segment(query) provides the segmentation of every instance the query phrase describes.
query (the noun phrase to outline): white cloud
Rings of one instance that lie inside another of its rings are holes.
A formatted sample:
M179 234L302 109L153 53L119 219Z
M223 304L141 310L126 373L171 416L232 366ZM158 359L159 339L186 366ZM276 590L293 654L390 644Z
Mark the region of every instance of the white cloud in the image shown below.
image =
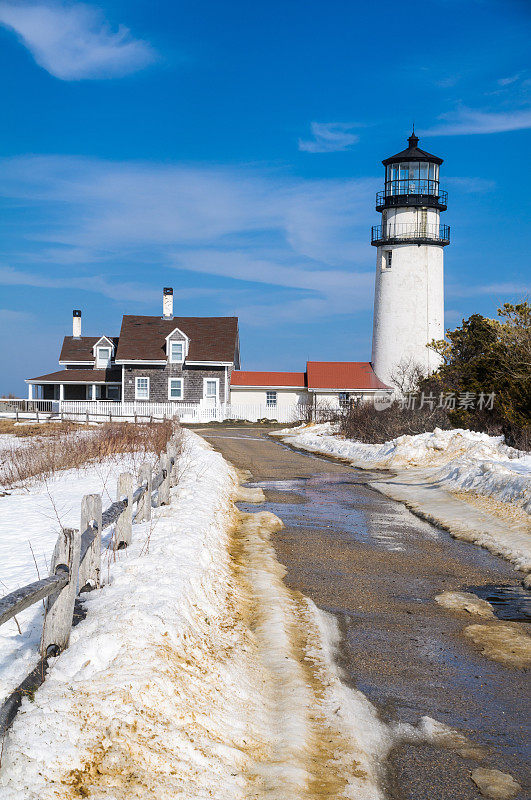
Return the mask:
M497 81L498 85L503 86L511 85L512 84L519 80L520 76L521 78L521 73L518 73L518 74L504 78L502 78Z
M55 289L59 290L74 289L96 293L114 300L118 298L122 301L150 304L158 302L161 297L160 290L151 284L131 281L110 281L103 275L56 277L52 278L6 266L0 266L0 285L9 286L29 286L34 288ZM218 294L220 290L202 287L195 289L186 288L179 290L179 299L187 299ZM12 312L19 314L23 312Z
M313 153L325 153L343 151L348 150L351 146L359 141L359 136L350 132L356 127L360 127L352 123L347 123L335 122L325 123L311 122L311 129L314 139L312 140L305 140L299 139L298 146L301 151Z
M449 176L444 179L444 184L457 190L462 193L471 194L484 193L492 190L496 185L495 181L488 179L473 177L453 177Z
M456 135L487 134L531 128L531 108L527 108L509 111L487 112L462 106L455 110L438 116L440 123L422 131L419 135L427 136L440 135Z
M4 256L25 278L24 264L30 264L32 285L80 288L136 300L150 298L149 290L129 280L132 269L135 276L171 267L219 277L222 289L216 289L218 305L255 321L288 318L297 321L371 308L374 257L369 238L377 179L346 180L304 180L266 170L149 164L63 157L21 157L0 161L4 197L25 207L24 222L11 250L4 245ZM3 271L0 282L14 282L13 273ZM34 273L38 262L47 269L43 276ZM113 274L119 285L106 278L104 274ZM63 276L69 265L71 274Z
M87 4L33 3L23 5L0 2L0 24L16 32L37 63L52 75L63 80L99 79L120 77L140 70L155 60L155 53L149 44L132 36L128 28L121 25L113 32L100 10Z
M494 297L499 298L499 302L505 302L507 296L517 296L521 297L526 296L529 292L529 287L522 283L508 282L498 283L470 286L463 286L458 284L448 285L446 289L446 295L453 297L473 297L483 295L491 295Z

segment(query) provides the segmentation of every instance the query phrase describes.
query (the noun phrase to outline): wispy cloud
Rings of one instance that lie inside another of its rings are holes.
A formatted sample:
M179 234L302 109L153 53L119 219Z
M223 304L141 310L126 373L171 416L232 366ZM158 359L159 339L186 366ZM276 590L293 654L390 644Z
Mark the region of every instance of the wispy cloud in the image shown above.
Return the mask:
M484 193L490 191L496 186L496 182L489 179L474 177L453 177L449 176L444 179L444 183L448 186L453 187L462 193L470 194L471 193Z
M521 78L521 73L519 73L512 76L507 77L498 79L497 83L501 86L507 86L512 84L519 80L520 76Z
M131 283L129 275L171 267L199 274L197 291L202 290L203 274L217 277L216 305L255 322L290 318L294 322L370 308L373 282L373 255L368 236L372 215L372 200L378 179L340 180L303 180L264 169L145 164L65 157L21 157L0 161L4 197L9 205L23 203L26 209L20 235L11 248L4 244L4 260L18 272L0 271L0 282L24 281L27 266L32 284L47 287L63 285L141 301L151 296L142 285ZM47 269L43 275L36 274L36 263ZM53 263L56 271L50 275L49 265Z
M114 31L98 8L84 4L39 3L19 4L0 2L0 24L16 32L37 63L55 77L68 81L86 79L116 78L138 71L154 61L157 56L149 43L134 38L129 29L121 25Z
M94 275L86 276L72 275L68 277L50 277L6 266L0 266L0 286L26 286L38 288L63 290L68 289L76 289L95 293L113 299L120 297L120 301L135 302L142 304L152 304L158 302L160 298L160 290L151 284L131 281L110 281L103 275ZM220 291L213 288L201 287L179 289L179 299L188 299L214 295Z
M505 302L508 296L514 296L521 297L526 296L529 292L530 287L522 283L511 282L483 284L473 286L465 286L458 284L449 284L446 289L446 294L451 297L474 297L482 295L489 295L499 299L499 302Z
M479 110L462 106L457 109L439 116L439 123L430 128L420 131L420 135L426 136L437 135L458 135L487 134L531 128L531 108L518 109L507 111L498 111L492 112Z
M346 151L353 145L359 141L359 135L352 133L353 128L360 127L353 123L332 122L326 123L311 122L311 131L314 138L311 140L305 140L299 139L298 146L301 151L313 153L324 153Z

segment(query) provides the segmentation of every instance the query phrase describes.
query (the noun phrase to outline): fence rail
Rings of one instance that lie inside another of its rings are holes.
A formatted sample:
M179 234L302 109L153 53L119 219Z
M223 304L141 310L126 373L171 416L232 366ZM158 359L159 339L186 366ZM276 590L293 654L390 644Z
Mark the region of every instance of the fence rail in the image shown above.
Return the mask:
M101 557L101 536L104 529L115 523L113 549L121 549L131 544L133 528L133 506L137 505L135 521L147 521L151 518L152 494L157 490L156 505L167 505L170 501L170 487L177 484L177 447L175 441L169 440L166 452L161 454L155 474L147 461L141 466L138 477L139 486L133 492L133 475L122 472L117 481L117 500L102 513L102 496L97 494L83 496L81 506L80 529L62 529L58 537L53 554L49 576L20 588L0 599L0 626L40 600L46 600L44 621L41 639L41 660L57 655L68 646L73 620L75 601L78 594L100 587ZM0 709L0 738L10 725L21 699L14 701L12 695ZM19 686L14 695L23 691Z
M59 405L60 401L36 399L35 400L12 398L0 398L0 413L32 413L39 412L51 414L59 412Z
M285 423L294 422L306 418L308 405L301 403L296 403L271 405L255 403L241 403L209 405L174 402L165 403L102 401L44 401L10 400L5 402L5 407L0 402L0 411L18 420L32 416L38 421L46 418L83 422L98 421L131 421L138 422L168 419L177 419L185 423L221 422L228 419L254 421L265 419Z

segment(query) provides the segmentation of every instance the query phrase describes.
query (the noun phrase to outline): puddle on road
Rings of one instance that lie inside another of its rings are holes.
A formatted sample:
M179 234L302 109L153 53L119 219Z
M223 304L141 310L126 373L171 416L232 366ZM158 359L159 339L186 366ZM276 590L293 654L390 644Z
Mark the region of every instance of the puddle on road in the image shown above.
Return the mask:
M487 585L466 587L464 591L473 593L482 599L488 601L492 606L494 614L501 620L523 622L531 622L531 593L522 586L508 585Z
M304 527L330 531L335 540L359 542L392 552L399 552L414 546L420 527L425 536L431 539L439 539L439 532L437 528L416 518L414 536L407 523L412 514L404 507L396 503L389 513L375 513L374 508L367 497L349 489L367 482L357 480L354 472L352 479L339 477L334 473L323 473L307 478L253 482L246 485L262 488L266 494L267 507L282 518L287 527L297 528Z

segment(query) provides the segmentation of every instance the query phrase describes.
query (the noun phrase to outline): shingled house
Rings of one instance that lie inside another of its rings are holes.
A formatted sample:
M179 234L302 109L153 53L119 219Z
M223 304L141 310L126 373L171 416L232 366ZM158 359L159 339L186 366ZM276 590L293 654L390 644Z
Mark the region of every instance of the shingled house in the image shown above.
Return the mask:
M232 369L239 369L239 345L238 322L237 317L174 317L173 312L173 289L163 289L163 313L161 317L124 315L119 336L81 336L81 310L73 311L73 335L65 337L59 360L62 370L27 380L30 398L65 400L99 400L163 402L172 401L191 404L212 405L228 402Z

